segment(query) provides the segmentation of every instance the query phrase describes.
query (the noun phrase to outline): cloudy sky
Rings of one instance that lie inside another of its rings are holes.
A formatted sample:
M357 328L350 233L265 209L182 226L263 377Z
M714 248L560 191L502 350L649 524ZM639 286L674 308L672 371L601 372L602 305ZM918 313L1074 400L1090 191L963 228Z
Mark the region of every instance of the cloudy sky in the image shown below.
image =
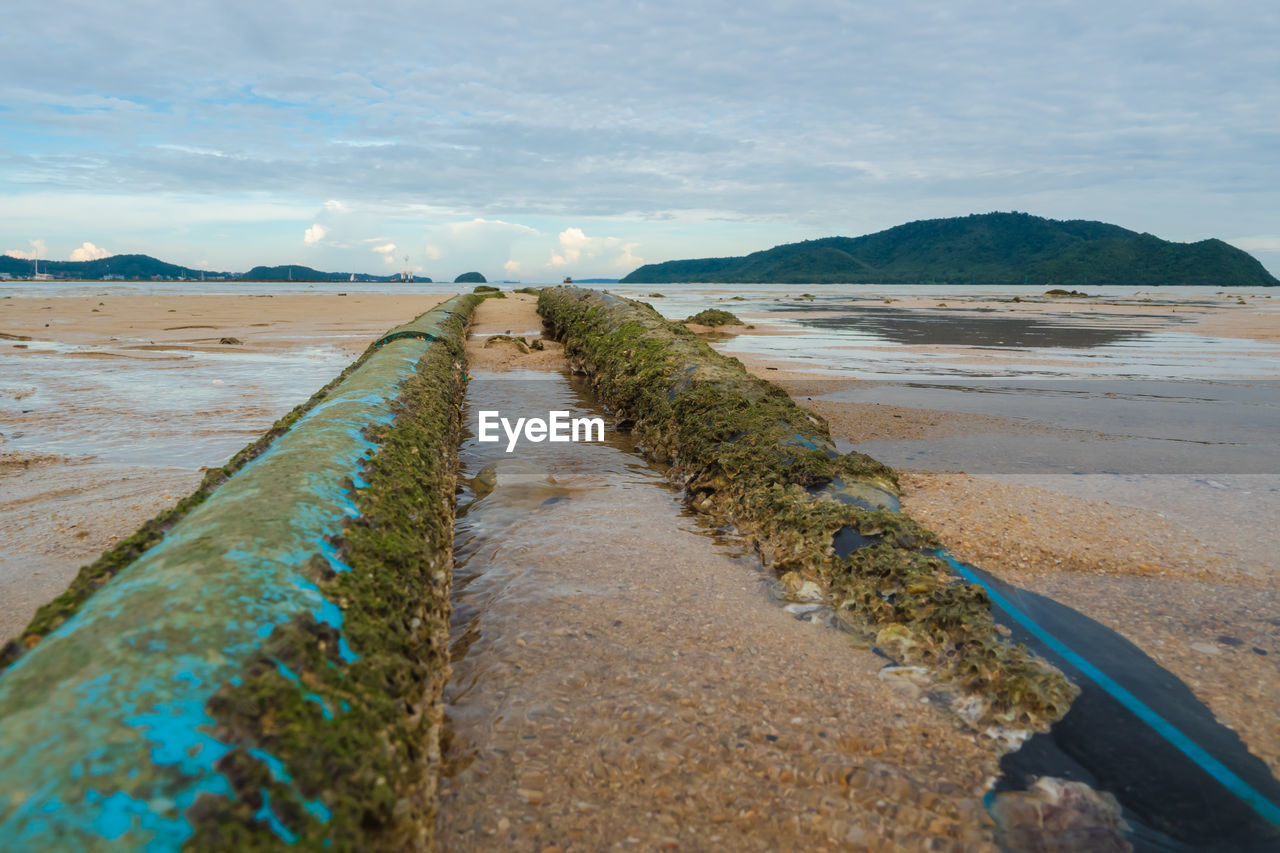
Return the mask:
M1274 0L1147 3L971 0L804 3L702 0L430 3L402 0L230 0L188 5L161 0L6 0L0 26L0 250L63 259L138 251L191 266L239 272L255 264L303 263L322 269L391 272L408 265L438 279L476 268L491 278L617 277L650 260L743 253L798 239L867 233L915 219L1014 209L1057 218L1096 218L1182 242L1218 236L1252 252L1280 275L1280 7Z

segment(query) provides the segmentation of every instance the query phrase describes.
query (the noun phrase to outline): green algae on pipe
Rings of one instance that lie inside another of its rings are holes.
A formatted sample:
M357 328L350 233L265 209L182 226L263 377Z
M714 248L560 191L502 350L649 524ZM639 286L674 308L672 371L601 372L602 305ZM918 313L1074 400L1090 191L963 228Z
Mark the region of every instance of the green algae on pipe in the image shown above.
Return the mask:
M641 448L654 459L671 464L671 475L694 508L726 521L754 543L767 563L780 575L792 572L821 581L841 622L853 630L875 635L875 642L903 663L924 663L980 701L964 704L966 716L977 724L1040 729L1065 714L1077 690L1060 672L1022 647L1004 641L994 621L985 591L956 580L946 563L927 550L937 546L936 536L897 509L897 477L890 468L860 453L838 454L823 419L798 407L779 387L749 374L738 360L716 352L678 323L667 321L647 304L573 286L543 289L537 307L551 335L563 342L568 359L588 374L598 395L623 426L630 426Z
M0 835L8 849L259 849L294 843L336 849L420 849L431 845L441 690L445 676L453 498L465 319L480 299L463 295L410 323L432 337L399 337L380 346L289 430L188 514L0 677Z
M329 383L277 421L261 436L236 453L222 466L209 469L197 489L143 524L139 529L106 551L92 562L82 567L67 589L53 600L41 606L21 634L0 647L0 673L70 617L99 589L120 571L160 541L168 530L235 473L261 454L278 437L284 433L299 419L326 398L343 379L363 363L377 345L371 347Z
M83 603L122 569L132 563L153 546L182 518L211 495L217 487L264 452L274 440L287 431L299 419L325 399L340 383L384 344L403 338L415 338L429 341L436 340L431 331L440 318L438 311L431 311L389 331L373 343L352 363L306 401L275 422L266 432L236 453L222 466L209 469L195 491L146 522L136 531L106 551L91 563L82 567L67 589L53 600L41 606L21 634L0 647L0 673L80 609ZM455 306L449 311L465 323L474 307L472 300L453 299L444 304Z

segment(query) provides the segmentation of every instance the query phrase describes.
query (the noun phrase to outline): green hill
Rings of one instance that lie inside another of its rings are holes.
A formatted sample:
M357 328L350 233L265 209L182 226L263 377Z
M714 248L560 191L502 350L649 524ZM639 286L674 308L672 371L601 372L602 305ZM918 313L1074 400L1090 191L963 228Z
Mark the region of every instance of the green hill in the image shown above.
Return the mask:
M330 282L350 281L361 282L384 282L401 280L400 275L378 276L363 273L335 272L326 272L299 265L268 266L256 266L244 274L237 274L236 278L247 281L297 281ZM413 281L430 284L431 278L424 276L418 276Z
M1188 244L1171 242L1102 222L1082 220L1060 221L1014 212L916 221L857 238L833 237L783 245L742 257L681 260L645 265L623 278L620 283L710 282L715 283L933 283L1107 285L1153 286L1158 285L1269 286L1280 284L1254 257L1216 238Z
M128 253L90 261L67 261L39 260L39 272L60 279L100 280L109 275L130 280L177 279L199 280L203 278L254 281L351 281L353 274L348 272L323 272L302 265L258 266L243 274L200 270L167 263L146 255ZM21 278L30 277L34 271L34 263L29 260L0 255L0 272ZM355 282L382 282L399 280L399 275L383 276L355 273ZM429 283L432 279L419 276L416 281Z
M59 278L100 279L107 275L118 276L128 279L149 279L156 277L175 279L185 278L198 279L202 276L214 277L218 276L231 277L229 273L198 270L164 262L150 256L138 254L126 254L88 261L69 261L39 260L39 271ZM33 261L0 255L0 272L8 273L17 277L29 277L33 271Z
M247 272L235 277L247 281L299 281L322 282L354 281L359 282L373 282L400 281L400 275L378 276L360 273L354 274L347 272L326 272L299 265L283 265L279 266L256 266ZM425 276L414 278L418 282L430 283L431 279Z
M487 283L486 278L480 273L475 271L471 271L460 274L456 277L453 283Z

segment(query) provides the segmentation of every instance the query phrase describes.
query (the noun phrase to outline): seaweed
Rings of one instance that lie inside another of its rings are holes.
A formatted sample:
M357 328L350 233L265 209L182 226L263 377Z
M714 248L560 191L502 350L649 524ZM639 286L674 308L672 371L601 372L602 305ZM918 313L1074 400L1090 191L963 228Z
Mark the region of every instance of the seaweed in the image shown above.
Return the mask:
M687 317L684 322L713 327L728 325L743 325L743 321L730 312L720 309L711 308Z
M274 440L289 430L293 424L326 399L343 380L362 365L380 345L375 342L333 379L304 402L279 419L262 435L234 454L226 464L207 469L201 483L193 492L144 523L137 531L118 542L92 562L83 566L65 591L39 608L27 626L17 637L6 642L0 649L0 674L79 610L89 598L116 575L158 543L175 524L203 502L224 482L267 450Z
M620 427L630 427L643 453L670 466L669 477L684 489L688 505L739 531L778 575L792 572L820 583L842 626L867 636L900 661L930 665L942 678L984 698L982 719L989 724L1044 727L1065 713L1077 690L1060 672L1022 646L1006 642L995 624L985 592L953 579L946 564L930 553L939 543L929 530L896 509L897 478L892 469L861 453L839 454L822 418L797 406L779 387L749 374L739 361L713 350L680 324L667 321L646 304L588 290L559 286L542 291L538 307L550 336L562 341L572 366L585 373Z
M344 371L345 380L261 461L222 484L169 535L170 547L142 552L142 563L107 587L115 597L48 641L0 682L1 754L25 772L0 792L0 822L15 816L12 794L27 798L26 785L37 785L43 812L60 816L23 823L33 836L78 839L90 845L120 828L94 810L103 789L144 819L128 823L142 843L182 843L190 849L266 849L291 844L349 850L431 848L443 721L441 694L448 675L448 629L456 464L465 382L463 339L467 318L483 297L465 294L380 338L371 351L390 344L386 358L364 358L360 372ZM258 457L271 440L271 433L245 451Z
M197 832L184 846L194 850L275 848L287 837L304 846L344 850L431 849L433 842L442 712L441 694L448 675L448 635L456 455L461 432L461 399L464 389L461 322L455 316L451 334L431 346L401 390L391 425L374 427L367 437L379 446L361 473L368 485L354 491L358 512L333 544L350 571L335 574L321 558L313 560L314 582L344 610L343 632L360 658L348 663L340 659L336 631L306 615L277 627L237 680L223 685L207 704L217 740L237 746L219 761L218 770L231 782L235 797L202 796L189 813ZM274 755L288 772L290 785L280 784L254 753ZM264 831L262 810L268 808L279 829Z

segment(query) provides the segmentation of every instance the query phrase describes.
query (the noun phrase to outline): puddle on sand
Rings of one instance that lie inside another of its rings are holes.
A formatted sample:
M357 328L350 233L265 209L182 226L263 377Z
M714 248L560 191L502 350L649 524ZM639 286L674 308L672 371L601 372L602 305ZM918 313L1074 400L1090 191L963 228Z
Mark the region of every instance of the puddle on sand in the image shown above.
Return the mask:
M437 836L443 849L541 849L552 844L579 849L778 849L840 845L919 848L937 838L945 849L990 849L990 824L980 802L982 785L997 773L993 756L950 718L875 677L885 661L850 647L848 637L797 619L769 600L757 558L737 552L684 511L678 494L611 429L602 444L521 444L512 455L501 445L465 441L455 548L453 679L446 691L449 730ZM539 416L556 409L599 415L580 385L558 374L480 374L471 381L466 416L473 432L480 409L499 409L504 417Z
M1227 475L1280 474L1280 383L1273 381L1165 381L1130 379L973 380L967 382L830 383L831 392L822 396L822 386L814 382L813 396L822 401L885 404L946 412L961 412L1015 419L1042 429L1012 433L1004 429L927 439L886 439L842 445L842 449L858 449L892 466L941 470L962 470L970 474L1164 474Z
M859 378L993 377L1094 378L1102 376L1166 379L1274 378L1280 352L1280 344L1270 341L1223 338L1183 331L1193 316L1173 310L1166 314L1060 309L1027 315L1000 312L990 308L898 308L862 305L842 299L815 304L780 304L762 315L745 314L746 319L771 323L775 329L768 335L741 334L717 346L728 354L784 360L810 371L827 375L853 375Z
M107 463L190 468L220 464L266 429L274 420L318 390L349 363L352 357L338 350L313 347L270 353L234 350L212 352L171 350L150 353L147 357L112 357L112 350L51 343L47 350L16 355L0 352L0 444L9 451L95 457ZM103 358L69 357L78 354Z
M1070 314L1054 317L1002 315L975 309L954 309L943 311L862 306L851 312L848 305L817 306L801 305L779 307L779 311L822 311L839 312L838 316L807 317L797 320L801 325L819 329L849 331L903 345L922 345L1013 348L1040 347L1089 348L1124 342L1141 337L1152 324L1152 319L1131 315ZM1180 320L1176 317L1154 320L1160 326Z

